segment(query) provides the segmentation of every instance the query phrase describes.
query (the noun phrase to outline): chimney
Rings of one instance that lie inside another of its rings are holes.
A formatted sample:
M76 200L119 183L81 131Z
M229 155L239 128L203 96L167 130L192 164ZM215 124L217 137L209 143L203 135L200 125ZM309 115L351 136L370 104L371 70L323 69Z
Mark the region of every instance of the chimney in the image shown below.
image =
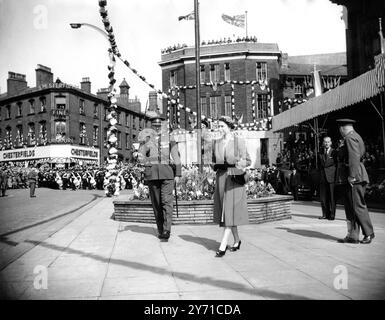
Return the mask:
M37 87L48 84L53 83L53 73L51 72L51 68L38 64L36 70L35 68L36 74L36 85Z
M151 111L158 111L158 95L156 91L150 91L149 94L149 101L148 110Z
M87 77L84 78L83 77L81 83L80 81L81 89L81 90L87 92L87 93L91 93L91 83L89 78Z
M97 92L97 96L102 99L108 100L109 88L100 88Z
M288 53L282 53L281 68L284 69L288 69Z
M27 88L27 86L26 75L13 72L8 72L7 87L7 95L12 95Z

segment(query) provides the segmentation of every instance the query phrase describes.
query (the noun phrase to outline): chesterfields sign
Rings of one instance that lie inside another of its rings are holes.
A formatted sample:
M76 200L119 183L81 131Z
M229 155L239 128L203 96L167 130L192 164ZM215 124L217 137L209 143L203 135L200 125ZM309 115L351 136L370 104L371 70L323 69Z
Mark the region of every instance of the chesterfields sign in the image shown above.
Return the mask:
M79 147L71 145L50 145L48 146L43 146L28 148L21 149L0 151L0 161L22 161L39 159L44 158L72 158L84 160L92 160L99 161L99 149L97 148Z

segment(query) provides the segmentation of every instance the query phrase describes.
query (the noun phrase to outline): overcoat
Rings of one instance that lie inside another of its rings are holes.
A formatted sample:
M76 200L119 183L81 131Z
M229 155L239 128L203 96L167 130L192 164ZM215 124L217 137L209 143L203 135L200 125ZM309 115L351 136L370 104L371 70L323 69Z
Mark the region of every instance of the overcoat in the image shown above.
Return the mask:
M242 170L235 167L236 162L241 159L245 160L245 166L249 166L251 163L250 157L247 151L245 142L242 138L232 135L232 137L226 146L223 139L215 140L213 146L213 150L214 170L216 170L216 185L214 195L214 222L222 226L235 226L249 224L246 193L245 186L237 183L231 179L231 175L243 174Z

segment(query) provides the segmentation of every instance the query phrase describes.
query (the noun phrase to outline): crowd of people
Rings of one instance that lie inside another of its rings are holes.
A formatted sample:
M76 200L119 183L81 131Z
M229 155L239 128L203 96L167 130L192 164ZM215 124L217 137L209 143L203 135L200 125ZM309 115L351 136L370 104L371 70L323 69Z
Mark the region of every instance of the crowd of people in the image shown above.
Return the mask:
M93 190L91 189L103 190L108 179L108 172L105 166L100 167L94 166L84 166L76 165L68 169L62 168L52 168L48 165L43 165L41 166L36 166L38 173L37 186L63 190ZM31 167L12 166L7 164L0 167L0 174L2 177L2 189L17 189L28 188L28 173L32 170ZM132 188L132 186L138 178L130 169L129 165L120 164L118 168L119 169L118 180L121 189Z
M231 37L226 38L224 37L217 40L213 40L203 41L201 43L202 46L207 45L230 44L229 43L251 42L256 43L257 41L257 37L253 36L239 37L239 36L236 38L229 38ZM163 49L161 50L161 54L170 53L174 51L188 47L189 46L185 43L181 44L177 44Z

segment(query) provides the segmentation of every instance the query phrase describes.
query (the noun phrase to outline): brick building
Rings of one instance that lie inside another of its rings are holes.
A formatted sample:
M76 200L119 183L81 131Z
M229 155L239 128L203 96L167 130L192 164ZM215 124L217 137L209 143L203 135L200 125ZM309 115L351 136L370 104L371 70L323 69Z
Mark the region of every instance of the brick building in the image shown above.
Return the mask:
M106 118L108 102L107 98L108 90L100 89L96 95L91 93L91 83L89 78L83 78L79 88L74 86L62 83L58 78L54 83L52 69L38 64L36 71L36 87L32 88L28 87L25 75L9 72L7 82L7 93L0 95L0 134L2 155L0 161L19 160L38 160L37 156L30 158L21 156L31 154L31 150L52 163L59 162L69 165L74 163L101 162L106 160L108 151L104 145L107 135L108 122ZM149 125L149 119L140 110L140 101L136 99L129 99L129 87L125 80L122 81L118 98L118 149L120 158L124 160L130 160L132 156L132 143L136 142L139 130ZM60 156L55 154L61 150L68 150L67 145L76 146L76 151L72 150L72 157L64 152ZM94 155L90 158L76 157L80 154ZM59 145L64 147L48 148L48 146ZM92 150L98 154L97 160ZM11 151L16 149L21 149L16 152Z
M231 84L225 81L266 81L272 91L279 89L279 62L282 56L277 44L250 42L232 42L218 44L202 45L200 52L200 78L202 84L213 83L215 87L201 84L201 101L202 114L209 118L215 119L222 115L231 115ZM162 69L162 86L164 93L176 86L179 87L195 85L195 54L194 47L185 47L171 52L164 52L159 63ZM253 122L251 85L236 84L234 88L235 112L237 117L243 116L243 123ZM256 85L256 118L260 119L269 116L267 92ZM196 111L196 100L195 89L186 89L179 92L180 103ZM187 115L181 110L181 127L186 127ZM164 111L167 106L163 105Z
M232 91L233 91L235 117L242 118L242 123L250 123L266 120L273 115L270 108L271 96L272 94L274 110L276 108L279 96L279 73L281 54L277 44L271 43L259 43L255 41L226 41L226 42L202 45L200 49L200 77L201 87L200 100L202 115L214 120L223 115L232 115ZM162 71L162 88L164 92L168 92L184 106L196 112L196 96L195 89L182 88L195 85L195 48L184 46L175 50L162 51L160 64ZM280 136L266 130L261 131L250 131L245 134L250 142L249 151L255 166L271 163L278 151L277 142ZM170 115L170 121L174 127L179 124L181 128L190 129L189 114L180 109L180 122L178 123L177 111L174 107ZM255 90L255 111L253 114L252 97L252 85L243 83L247 81L256 81ZM244 82L233 84L234 92L232 88L231 81ZM163 110L167 110L167 102L164 101Z

